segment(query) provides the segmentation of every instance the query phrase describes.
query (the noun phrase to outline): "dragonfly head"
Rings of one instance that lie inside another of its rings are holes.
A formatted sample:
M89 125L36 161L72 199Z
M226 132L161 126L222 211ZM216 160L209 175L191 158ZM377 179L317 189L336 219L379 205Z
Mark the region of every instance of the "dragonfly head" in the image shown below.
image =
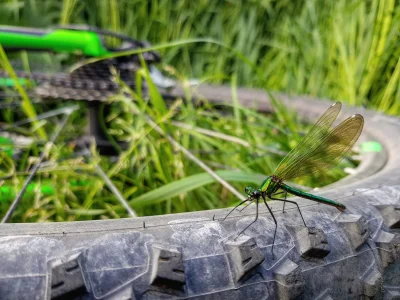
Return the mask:
M250 186L248 186L245 188L245 192L247 196L254 199L258 199L261 195L261 194L260 190L254 188Z
M248 185L245 189L245 192L247 196L251 196L252 194L255 190L253 187L249 186Z

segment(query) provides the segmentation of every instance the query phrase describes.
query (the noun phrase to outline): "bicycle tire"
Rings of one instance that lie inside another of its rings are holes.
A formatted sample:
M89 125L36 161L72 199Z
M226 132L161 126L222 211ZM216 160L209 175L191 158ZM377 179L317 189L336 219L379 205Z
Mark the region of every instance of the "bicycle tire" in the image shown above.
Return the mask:
M348 208L343 214L334 208L297 198L309 229L303 226L297 210L288 206L283 214L280 203L271 202L272 208L278 218L278 230L274 248L274 260L271 253L272 234L275 227L267 210L262 207L259 220L234 242L233 236L254 218L255 208L253 204L241 213L236 213L223 222L219 220L230 210L226 209L127 219L96 221L0 225L0 299L219 299L400 299L400 152L400 141L397 137L400 127L400 119L364 109L344 106L344 116L360 112L365 118L364 135L382 145L382 151L370 153L368 166L339 184L323 189L318 194L344 203ZM331 102L303 97L278 94L279 98L305 118L315 118L323 112ZM238 89L238 98L243 105L250 106L257 105L258 109L266 111L271 109L268 96L262 91L249 89ZM223 103L230 98L231 88L222 86L201 86L193 91L199 97L203 96L215 103ZM182 90L177 88L166 92L171 97L183 96Z

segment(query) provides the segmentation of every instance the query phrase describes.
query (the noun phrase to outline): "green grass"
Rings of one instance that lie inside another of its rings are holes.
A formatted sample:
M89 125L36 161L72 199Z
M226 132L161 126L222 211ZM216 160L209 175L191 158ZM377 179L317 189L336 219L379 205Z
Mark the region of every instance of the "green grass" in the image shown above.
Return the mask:
M225 207L237 202L235 197L174 147L148 123L146 118L150 117L182 145L240 191L249 183L257 185L265 174L270 174L282 157L275 152L287 152L298 142L307 126L300 126L295 114L279 106L276 114L268 117L238 105L235 90L237 86L247 86L341 100L353 105L363 105L397 115L400 111L400 51L398 35L400 26L400 6L393 1L338 1L330 3L323 1L202 1L162 0L149 2L124 0L80 1L25 0L0 2L0 16L2 24L47 27L57 24L88 24L121 32L136 38L148 40L156 46L174 42L174 47L159 47L166 67L181 79L197 77L213 83L229 83L232 87L232 106L220 110L206 102L200 107L189 102L165 103L155 88L150 85L150 98L142 98L140 91L129 91L135 103L120 95L111 104L111 112L104 121L111 127L109 134L116 140L127 140L131 145L115 163L93 152L94 159L72 158L73 148L66 145L66 140L81 131L83 112L74 115L64 133L51 152L49 159L54 164L40 170L37 179L40 184L55 187L56 194L26 197L14 217L15 222L82 220L124 217L128 215L94 172L94 162L98 161L137 212L141 215L160 214ZM24 151L19 161L13 161L4 153L0 155L1 176L10 178L0 184L8 184L18 188L22 183L28 167L33 164L42 145L38 145ZM343 171L335 170L325 178L310 178L296 183L309 186L320 186L343 176ZM90 188L72 183L77 179L90 181ZM217 42L188 43L195 39L211 39ZM0 204L0 210L4 212L10 203L3 200ZM51 124L40 124L46 131L47 135L51 134ZM141 72L141 80L149 81L145 67ZM14 118L14 112L6 112L9 122ZM20 128L26 135L30 128Z

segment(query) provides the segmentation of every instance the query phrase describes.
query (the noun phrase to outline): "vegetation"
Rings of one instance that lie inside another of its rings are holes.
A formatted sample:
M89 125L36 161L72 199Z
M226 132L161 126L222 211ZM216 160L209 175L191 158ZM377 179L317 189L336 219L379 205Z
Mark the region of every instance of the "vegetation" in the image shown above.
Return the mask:
M400 25L400 6L394 1L338 1L330 3L323 1L180 1L146 1L113 0L91 1L12 0L0 2L0 17L3 24L12 25L47 27L57 24L88 24L124 33L139 39L145 39L156 45L178 40L183 41L179 46L160 49L166 71L182 80L195 77L214 83L231 83L233 92L240 85L341 100L353 105L364 105L397 115L400 110L400 57L398 37ZM46 195L34 190L32 196L24 198L13 219L14 222L80 220L124 217L128 214L94 171L96 163L100 164L139 215L170 213L230 206L239 200L169 143L165 136L155 131L148 121L149 116L182 145L240 191L249 182L258 184L264 175L272 172L284 153L290 150L299 140L306 127L299 128L299 122L295 114L276 103L277 113L268 117L238 105L234 96L232 107L217 109L205 101L200 107L180 99L167 105L156 90L150 90L150 98L142 97L140 90L119 95L112 100L110 113L105 120L111 128L109 132L115 139L129 141L130 147L115 161L97 155L93 148L91 158L73 155L73 146L66 142L83 130L83 111L72 114L66 128L49 154L46 166L42 167L36 178L39 185L53 187L55 191ZM42 145L38 143L23 151L18 160L13 159L5 152L0 155L0 175L4 179L1 184L20 188L30 165L35 162ZM325 178L309 178L297 183L309 186L320 186L344 175L343 171L335 170ZM38 122L30 129L35 140L41 140L44 128L49 136L54 129L47 122ZM211 38L219 43L188 43L192 38ZM15 111L7 110L2 113L10 122L18 115ZM143 81L150 81L145 67L139 73ZM0 202L0 209L3 213L10 204L10 200Z

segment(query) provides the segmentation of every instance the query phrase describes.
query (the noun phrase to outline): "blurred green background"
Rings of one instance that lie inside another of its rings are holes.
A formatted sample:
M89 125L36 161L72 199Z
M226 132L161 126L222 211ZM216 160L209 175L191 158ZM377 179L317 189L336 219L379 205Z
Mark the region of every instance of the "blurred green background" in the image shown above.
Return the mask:
M321 98L340 100L352 105L362 105L396 115L400 114L400 3L395 1L263 1L187 1L177 0L151 1L115 0L84 1L72 0L1 0L0 5L0 24L46 28L57 25L74 24L86 24L118 32L159 45L174 41L184 41L180 46L161 49L164 69L184 80L188 78L199 78L213 84L229 83L232 87L233 93L238 86L255 87L292 94L305 94ZM72 152L63 142L84 128L82 114L74 116L48 158L51 164L41 169L36 178L37 182L54 191L48 194L33 189L16 212L13 222L66 221L126 217L126 212L100 179L94 174L95 164L100 164L139 215L161 214L224 207L235 204L238 200L179 152L162 136L158 135L147 123L145 115L157 116L177 141L241 191L247 183L259 184L266 174L271 174L283 155L295 146L309 126L300 122L294 113L277 104L276 113L269 118L252 110L238 106L236 97L224 113L207 103L199 108L186 101L175 102L165 115L165 106L156 91L150 91L150 98L161 100L149 108L139 92L131 95L136 101L121 96L107 121L115 138L130 142L130 148L122 153L117 161L94 155L96 159L69 158ZM17 191L40 150L39 143L17 162L1 154L0 177L9 178ZM342 177L346 174L338 168L323 178L310 178L296 182L309 186L321 186ZM189 43L192 38L211 38L225 47L214 43ZM90 180L91 186L76 184L77 179ZM1 202L0 211L4 212L9 207L9 202ZM341 167L355 165L350 161L345 161ZM145 72L141 72L144 81L149 79ZM243 58L255 66L244 63Z
M184 47L166 49L162 54L166 64L172 65L188 77L212 77L214 82L221 82L235 72L239 85L255 86L297 94L307 94L319 97L342 100L354 105L367 105L392 114L398 114L400 110L400 3L394 0L368 1L351 0L325 1L314 0L298 1L285 0L277 1L268 0L252 1L208 1L160 0L150 1L116 0L83 1L73 0L56 1L50 0L2 0L0 7L0 19L2 24L43 27L59 24L88 24L124 33L136 38L147 40L154 44L198 37L212 38L240 52L260 68L266 79L261 82L253 71L228 50L212 44L189 44Z

